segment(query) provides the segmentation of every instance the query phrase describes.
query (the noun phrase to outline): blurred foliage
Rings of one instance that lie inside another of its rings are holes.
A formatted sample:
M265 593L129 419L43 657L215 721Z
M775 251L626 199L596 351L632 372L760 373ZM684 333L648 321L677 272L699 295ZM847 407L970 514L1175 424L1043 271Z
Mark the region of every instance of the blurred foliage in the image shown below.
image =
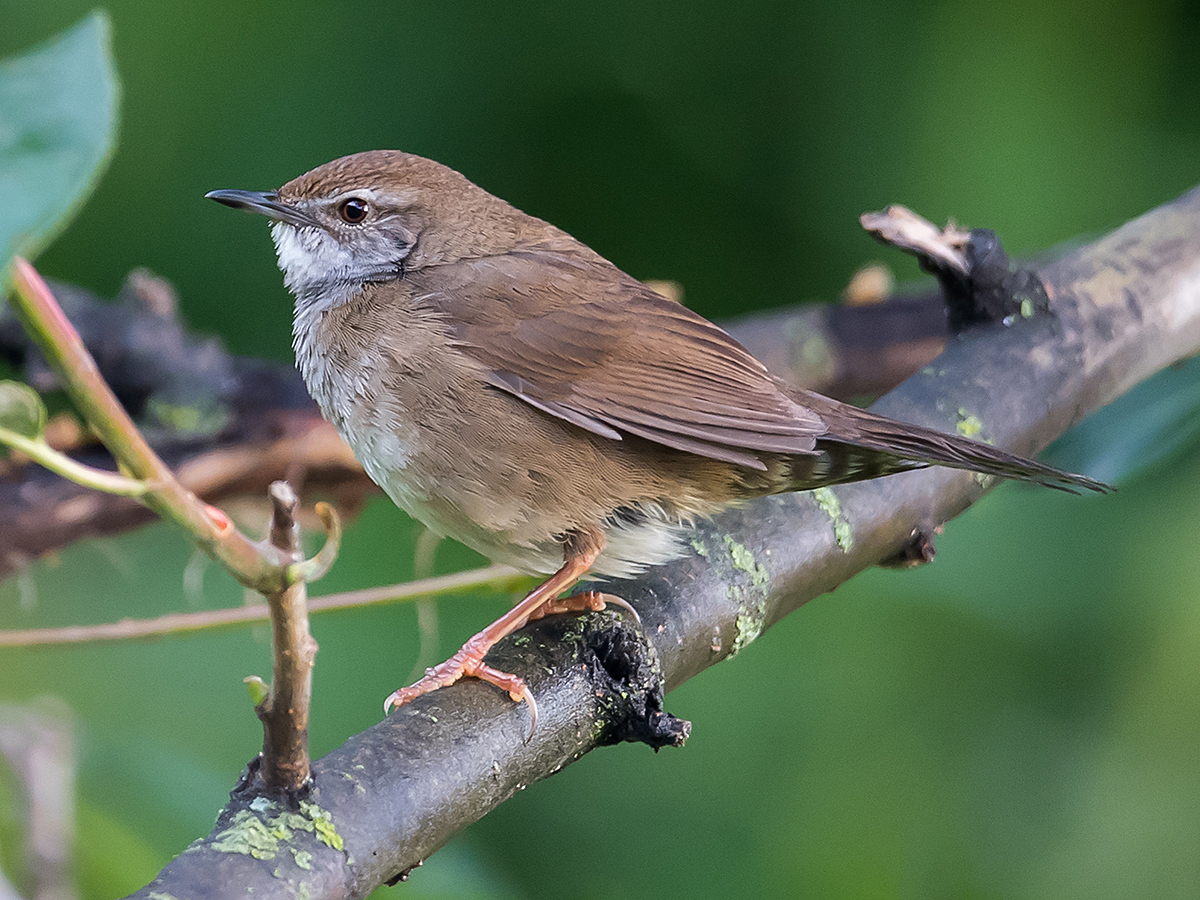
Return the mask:
M39 261L44 272L112 295L129 269L144 264L177 283L190 322L220 334L238 352L286 356L290 310L263 222L201 200L207 189L273 187L337 154L396 146L438 158L520 207L563 226L637 276L678 279L690 305L713 317L836 294L856 266L882 252L857 230L857 213L897 200L930 217L995 228L1016 254L1107 230L1192 186L1200 172L1200 17L1187 3L894 3L520 3L206 2L173 6L121 0L109 6L125 104L121 148L90 204ZM1073 498L1008 485L946 530L936 564L912 572L872 571L786 620L738 657L671 694L670 710L696 722L688 747L654 756L632 745L600 752L518 796L471 829L386 897L506 897L1190 897L1200 892L1200 556L1200 458L1185 439L1174 455L1109 498ZM265 627L132 644L0 653L0 700L61 694L80 720L80 873L88 899L132 890L210 825L239 769L258 749L259 730L240 678L270 671ZM118 539L90 542L0 585L0 628L58 625L240 603L241 591L213 566L184 589L191 549L169 528L153 528ZM418 664L415 613L402 608L321 616L312 741L318 755L377 719L380 700ZM352 526L324 592L410 578L417 526L381 501ZM0 1L0 57L16 53L79 21L89 7L69 0ZM1099 461L1123 435L1158 433L1172 392L1192 389L1188 377L1149 385L1132 418L1117 417L1071 451ZM439 605L442 655L503 608L509 598L446 600ZM441 571L479 561L449 542L437 554ZM1124 454L1135 461L1163 442L1151 440ZM916 270L889 254L902 278Z
M1193 358L1173 366L1134 388L1057 441L1046 459L1071 471L1087 471L1092 477L1114 482L1141 470L1168 463L1195 446L1200 435L1200 359Z
M58 232L82 203L102 170L115 141L118 88L109 53L109 21L98 11L52 41L12 59L0 61L0 268L4 268L13 254L34 255Z

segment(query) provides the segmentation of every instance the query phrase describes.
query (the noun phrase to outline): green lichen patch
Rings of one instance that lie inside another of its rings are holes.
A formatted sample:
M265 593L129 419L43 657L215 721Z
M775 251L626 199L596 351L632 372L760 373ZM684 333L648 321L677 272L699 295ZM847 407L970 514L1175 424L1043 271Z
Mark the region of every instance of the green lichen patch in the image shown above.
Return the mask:
M314 802L300 801L300 813L282 809L268 798L258 797L250 803L249 808L236 813L229 826L217 835L210 847L220 852L238 853L265 860L274 859L284 848L292 853L293 859L300 868L311 868L312 852L286 846L299 832L306 832L314 835L325 844L338 851L344 850L344 841L337 832L330 814Z
M258 859L274 859L278 853L281 837L276 830L269 826L249 810L241 810L234 817L229 827L217 835L211 846L216 851L242 854Z
M301 800L300 806L301 810L309 819L318 838L332 848L339 851L344 850L344 840L337 831L331 815L317 804Z
M828 341L822 335L815 333L808 333L799 343L794 352L804 370L815 375L831 376L836 371L836 363L835 356Z
M826 487L817 489L812 492L817 505L830 519L833 524L834 535L836 543L843 552L849 552L854 542L853 526L844 515L838 498L831 488Z
M203 437L219 434L227 425L230 417L229 409L210 399L197 397L194 405L183 403L172 403L160 397L151 397L146 403L146 414L150 421L180 435Z
M709 554L707 548L702 541L697 538L693 538L690 542L692 548L697 555L703 558L707 558Z
M963 437L974 438L982 431L983 425L982 421L976 416L969 413L964 407L959 407L957 412L958 418L956 429Z
M735 636L730 648L730 657L735 656L743 649L759 637L765 628L765 610L754 609L739 612L735 620Z
M725 541L735 568L749 575L754 586L760 588L764 587L769 581L769 573L763 564L757 561L752 551L726 534Z
M366 793L366 790L359 780L353 775L348 772L344 772L342 775L342 779L353 784L355 793Z
M1000 480L1000 477L981 472L975 472L973 475L975 481L984 489L988 489Z
M724 540L734 570L749 576L749 586L739 580L730 583L726 593L738 606L738 613L735 619L735 636L730 648L729 656L734 656L751 643L762 633L766 625L767 605L766 588L769 582L769 572L763 563L758 560L750 549L726 535Z

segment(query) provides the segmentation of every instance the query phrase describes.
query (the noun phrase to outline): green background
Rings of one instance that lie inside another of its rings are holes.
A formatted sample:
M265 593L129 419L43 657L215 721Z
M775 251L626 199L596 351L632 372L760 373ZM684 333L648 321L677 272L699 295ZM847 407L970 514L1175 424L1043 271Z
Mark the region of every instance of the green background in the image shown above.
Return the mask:
M393 146L438 158L524 209L561 225L637 276L682 281L689 305L712 317L836 295L855 267L884 253L857 229L858 213L899 201L932 218L995 228L1017 254L1105 231L1200 182L1200 16L1190 4L896 3L585 4L222 2L167 4L130 0L109 5L124 96L120 146L92 201L38 263L45 274L113 294L130 268L145 265L176 283L190 324L220 334L235 352L287 357L290 310L263 222L202 200L211 188L271 188L336 155ZM668 707L696 725L686 749L652 754L641 746L606 749L509 801L387 895L415 897L1194 897L1200 889L1200 557L1200 454L1184 452L1168 464L1124 478L1117 496L1081 499L1007 485L946 529L935 565L907 573L872 571L794 615L739 656L671 694ZM80 759L80 876L86 898L134 890L191 839L205 832L260 736L240 678L270 670L265 628L113 646L0 653L0 701L61 695L76 714ZM240 603L240 590L211 566L199 591L184 588L190 549L172 530L156 528L75 548L0 585L0 628L66 624ZM417 664L415 613L401 607L321 617L312 740L319 755L378 719L380 702ZM321 593L411 577L416 526L382 502L356 522ZM16 52L79 20L86 3L2 0L0 56ZM443 656L505 606L507 597L444 599L439 606ZM0 850L11 855L16 812L0 803ZM449 543L438 552L441 571L478 561ZM886 255L903 278L916 269Z

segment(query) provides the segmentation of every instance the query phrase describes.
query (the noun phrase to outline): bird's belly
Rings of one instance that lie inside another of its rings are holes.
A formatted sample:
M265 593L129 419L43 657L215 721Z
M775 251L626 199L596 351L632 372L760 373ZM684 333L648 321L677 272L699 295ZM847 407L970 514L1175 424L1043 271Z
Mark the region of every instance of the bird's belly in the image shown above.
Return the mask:
M627 497L620 492L621 476L605 469L624 448L617 442L596 455L584 453L579 432L530 410L502 417L493 434L486 435L465 431L451 441L435 421L419 421L359 404L348 417L334 422L370 476L399 507L439 535L451 537L491 559L529 573L550 574L562 566L563 537L575 529L597 529L605 534L606 547L592 568L594 574L624 578L683 554L684 516L664 509L651 486L644 485ZM556 444L560 448L573 447L576 452L550 455L535 449Z
M563 537L571 528L550 531L536 511L519 507L520 497L508 497L503 482L494 486L488 507L509 505L508 527L499 529L483 525L466 510L478 506L478 496L461 494L445 483L430 485L421 476L419 467L402 466L385 470L377 465L364 465L369 475L399 507L440 536L451 537L492 560L531 574L551 574L563 565ZM597 576L630 577L651 566L682 556L684 523L665 515L656 505L634 506L602 519L577 523L576 527L598 527L605 535L605 548L590 571Z

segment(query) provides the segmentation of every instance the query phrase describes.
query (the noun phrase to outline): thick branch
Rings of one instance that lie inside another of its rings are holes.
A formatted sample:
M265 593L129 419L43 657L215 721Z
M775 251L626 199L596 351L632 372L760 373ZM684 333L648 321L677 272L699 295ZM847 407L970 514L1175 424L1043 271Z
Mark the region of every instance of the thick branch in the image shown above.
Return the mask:
M870 306L821 305L756 313L724 324L727 330L775 373L796 386L848 401L863 397L876 397L890 390L933 360L942 350L950 335L944 301L936 292L898 296Z
M526 676L543 712L537 733L524 743L525 711L488 686L470 680L419 698L315 764L313 798L339 839L322 841L306 830L277 842L266 860L233 849L250 819L270 823L283 813L235 796L211 837L191 847L137 897L166 892L198 898L277 890L284 879L313 896L363 896L381 881L410 870L463 827L530 782L547 775L604 742L631 736L630 727L664 721L638 662L638 634L624 630L616 616L605 613L581 618L555 617L535 624L497 647L494 664ZM1142 378L1200 349L1200 191L1194 191L1045 270L1055 313L955 337L939 359L878 404L877 410L903 419L952 429L964 414L983 424L982 436L1016 452L1034 453L1089 411L1113 399ZM646 657L672 687L745 647L776 620L863 569L887 559L971 504L986 488L970 473L931 469L812 494L769 497L703 525L695 534L696 555L654 570L641 580L606 585L638 606L651 644ZM304 853L309 870L292 865L296 850Z

